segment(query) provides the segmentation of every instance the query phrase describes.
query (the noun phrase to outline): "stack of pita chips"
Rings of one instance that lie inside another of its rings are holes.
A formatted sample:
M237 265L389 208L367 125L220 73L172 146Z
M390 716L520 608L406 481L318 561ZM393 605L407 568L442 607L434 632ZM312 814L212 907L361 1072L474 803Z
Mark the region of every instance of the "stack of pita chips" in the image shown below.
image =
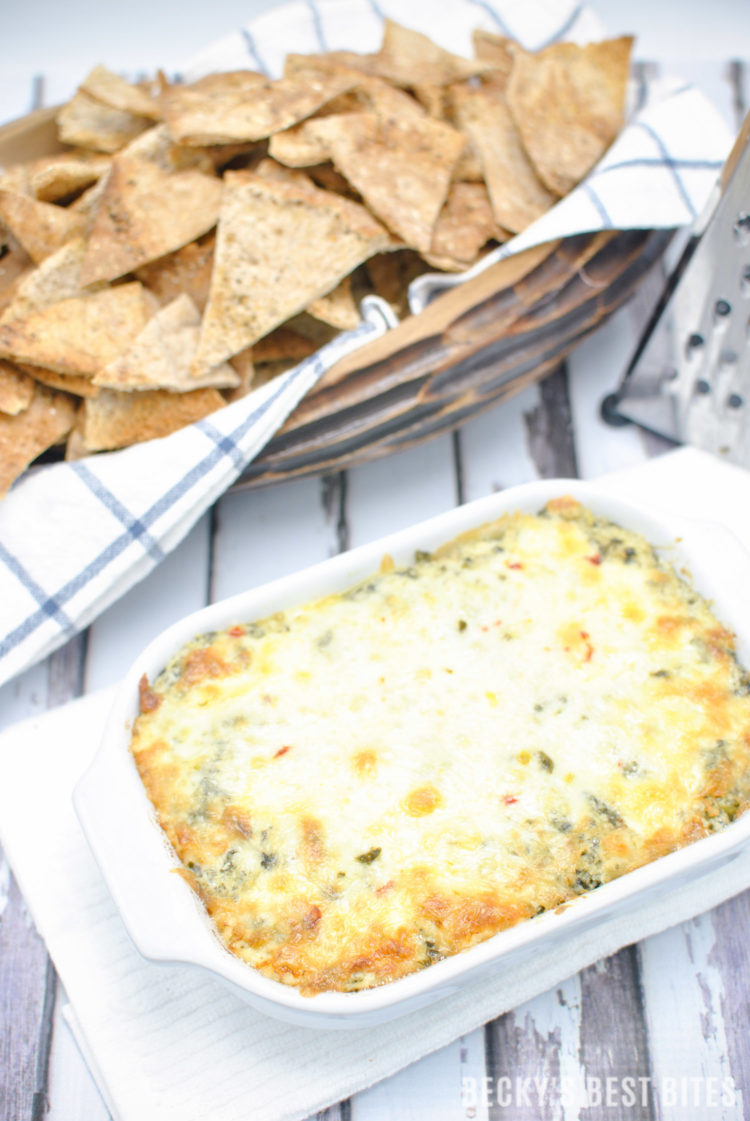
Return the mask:
M360 297L374 290L403 314L407 283L426 269L465 270L490 246L523 229L587 174L622 126L631 40L621 39L583 47L559 43L532 56L508 39L478 31L472 60L453 55L418 33L387 20L381 49L371 56L344 52L288 57L283 77L275 81L252 71L212 74L188 86L159 81L135 86L97 65L56 117L63 151L0 172L0 494L45 449L65 444L68 459L163 436L214 411L317 349L337 331L357 325Z

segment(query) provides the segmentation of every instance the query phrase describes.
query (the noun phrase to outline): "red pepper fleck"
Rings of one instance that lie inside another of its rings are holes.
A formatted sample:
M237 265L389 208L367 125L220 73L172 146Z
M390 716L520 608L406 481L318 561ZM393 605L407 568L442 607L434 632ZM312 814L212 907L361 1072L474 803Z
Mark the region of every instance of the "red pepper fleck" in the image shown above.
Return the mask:
M395 882L392 880L390 880L375 889L375 894L382 894L391 889L395 886Z
M519 570L524 568L523 564L519 562L508 562L506 566L510 569Z
M593 555L585 557L592 565L597 566L601 564L602 559L601 554Z
M518 802L518 797L511 795L504 795L502 801L503 799L504 804L509 805L514 804Z
M235 625L228 630L228 634L233 637L241 637L246 633L244 627L239 625Z
M286 745L281 747L278 751L275 752L274 757L275 758L281 757L291 750L290 745Z
M589 639L590 637L588 632L581 630L580 634L586 645L587 651L584 661L588 662L592 659L594 648Z

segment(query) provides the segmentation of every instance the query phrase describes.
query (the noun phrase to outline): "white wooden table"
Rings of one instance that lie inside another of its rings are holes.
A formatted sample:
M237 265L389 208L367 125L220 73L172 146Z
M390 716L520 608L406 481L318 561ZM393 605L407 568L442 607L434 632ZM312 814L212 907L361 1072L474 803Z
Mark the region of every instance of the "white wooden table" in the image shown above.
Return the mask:
M608 429L597 416L600 399L615 386L656 287L652 284L583 345L556 374L458 430L408 452L322 480L304 480L261 491L232 492L220 500L161 567L64 649L0 690L0 727L117 680L142 645L157 631L188 611L500 488L552 475L591 477L641 462L667 445L632 428ZM750 943L750 892L709 913L623 951L394 1077L326 1112L327 1121L448 1121L452 1119L660 1119L737 1121L750 1113ZM27 915L7 865L0 860L0 1120L103 1121L109 1116L61 1016L66 998ZM89 0L69 4L77 35L62 20L58 29L33 0L8 15L18 42L0 84L0 119L11 118L45 99L65 96L89 65L101 60L131 72L174 58L176 22L182 55L202 46L207 30L219 35L274 1L216 0L185 30L183 5L167 0L155 12L142 0L123 6L119 15ZM639 30L641 72L665 65L701 86L736 127L750 99L750 6L747 0L662 0L655 6L640 0L601 0L596 6L612 32ZM542 1080L541 1103L529 1079ZM149 19L138 39L138 14Z

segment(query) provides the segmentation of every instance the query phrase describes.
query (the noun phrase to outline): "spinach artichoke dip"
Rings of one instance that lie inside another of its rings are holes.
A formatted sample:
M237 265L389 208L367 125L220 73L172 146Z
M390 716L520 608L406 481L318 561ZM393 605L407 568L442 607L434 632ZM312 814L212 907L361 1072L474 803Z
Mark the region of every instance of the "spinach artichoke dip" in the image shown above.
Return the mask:
M707 603L640 536L596 517L565 496L537 515L508 514L400 568L386 558L378 574L344 592L272 617L198 637L177 654L153 684L141 680L141 709L132 734L132 752L163 829L228 949L263 974L307 993L366 989L407 975L723 827L747 807L750 788L750 679L735 659L732 635L714 618Z

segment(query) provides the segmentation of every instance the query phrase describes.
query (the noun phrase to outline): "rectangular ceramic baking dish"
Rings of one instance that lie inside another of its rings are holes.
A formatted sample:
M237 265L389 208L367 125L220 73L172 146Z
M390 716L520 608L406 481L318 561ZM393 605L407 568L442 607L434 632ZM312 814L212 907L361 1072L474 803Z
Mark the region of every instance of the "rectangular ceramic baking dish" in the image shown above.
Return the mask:
M642 534L681 571L686 569L697 590L712 601L718 618L736 632L740 661L750 664L750 556L730 532L720 526L660 516L610 496L597 486L570 480L551 480L523 485L457 508L435 518L302 571L212 605L182 619L160 635L138 657L118 689L98 755L75 789L75 808L93 852L135 946L149 960L188 963L213 972L259 1010L290 1022L317 1027L361 1027L392 1019L438 1001L497 966L535 951L562 953L568 937L623 912L631 913L644 901L709 872L731 859L750 839L750 812L721 831L581 896L555 911L541 914L422 971L377 988L351 993L322 993L307 998L293 988L264 977L229 952L219 940L200 901L180 876L172 873L178 862L157 822L129 750L130 731L138 710L138 682L144 672L152 681L176 651L195 635L264 616L347 588L376 571L385 552L398 563L411 563L415 549L429 550L463 532L510 511L538 512L550 499L569 493L598 514Z

